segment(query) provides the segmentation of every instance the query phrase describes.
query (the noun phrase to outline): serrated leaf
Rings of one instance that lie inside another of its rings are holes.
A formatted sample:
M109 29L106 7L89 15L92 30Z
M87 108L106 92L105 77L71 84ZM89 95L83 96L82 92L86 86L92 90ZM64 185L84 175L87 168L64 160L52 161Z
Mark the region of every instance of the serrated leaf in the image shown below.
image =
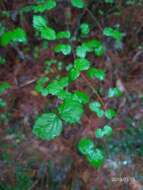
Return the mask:
M102 166L104 162L105 159L104 154L101 150L96 148L97 149L92 149L94 150L90 151L90 155L89 153L86 157L90 164L92 166L96 168L98 168Z
M61 52L65 55L69 55L71 53L71 49L72 50L70 45L68 44L59 44L55 46L54 50L56 53L60 53Z
M118 97L122 95L122 92L118 89L120 88L115 88L117 87L113 88L109 88L108 93L108 97L110 98L114 97Z
M57 32L57 39L68 39L72 36L71 35L70 31L59 31L61 32Z
M0 56L0 65L2 65L6 64L6 62L5 58L4 58Z
M80 75L79 69L78 71L76 68L71 68L73 69L70 69L68 76L69 74L69 80L72 81L76 80Z
M71 0L71 3L73 7L80 8L84 8L86 4L85 4L84 0Z
M91 79L96 78L102 81L103 80L105 79L105 71L101 69L94 68L90 68L87 72L88 77L93 78Z
M1 97L0 99L0 109L6 107L7 104L6 103Z
M47 96L49 93L47 86L44 85L48 82L49 78L47 77L41 77L37 82L35 86L35 90L40 93L42 94L40 95Z
M7 82L1 82L0 85L0 94L4 93L4 91L5 91L11 87L11 85Z
M37 15L34 15L33 18L33 26L36 30L41 31L45 28L47 27L47 22L45 18L41 16Z
M106 118L111 119L113 119L117 114L115 110L111 108L110 108L106 110L105 113Z
M79 142L77 147L80 153L84 155L86 155L91 154L88 152L91 152L94 148L94 141L93 143L92 139L86 137L82 137L84 138L81 138Z
M58 98L63 100L66 99L72 99L72 93L71 93L66 90L61 90L56 94L58 97Z
M83 113L83 109L82 104L79 103L79 102L68 99L67 100L65 99L63 103L59 106L58 111L59 109L59 113L62 119L67 122L70 123L74 123L79 122Z
M103 131L101 128L97 128L99 129L96 129L95 136L96 134L96 138L102 138L104 136Z
M56 38L56 33L54 29L50 27L45 27L47 28L43 28L41 31L41 38L47 40L55 40Z
M103 31L103 35L108 36L106 37L111 37L116 40L119 41L121 41L124 35L124 34L117 29L114 29L110 27L105 27Z
M26 43L27 41L27 39L25 31L21 28L17 28L11 31L5 32L0 38L0 43L2 46L6 46L11 43L13 42Z
M45 1L45 2L34 6L33 9L35 13L42 13L47 10L50 10L56 7L56 1L54 0L49 0Z
M52 82L48 84L47 91L48 89L49 94L56 95L58 95L61 90L63 90L64 87L68 86L69 82L68 84L69 80L68 77L62 77L61 79L52 81Z
M76 92L75 90L74 96L75 100L79 101L80 103L85 104L89 102L89 96L83 92L78 90Z
M41 115L36 119L36 120L32 130L33 134L37 136L39 138L45 140L51 140L55 138L61 134L63 128L62 125L62 121L53 113L45 113Z
M76 53L77 57L84 58L86 57L87 49L85 46L81 45L80 47L79 45L76 49Z
M96 111L97 108L101 108L101 103L98 101L92 101L94 102L90 102L89 107L91 111Z
M90 66L90 61L84 58L78 58L74 60L74 66L77 70L81 71L88 70Z
M95 136L96 134L96 138L102 138L107 136L107 137L112 135L112 131L113 131L111 127L109 125L105 125L103 129L100 128L96 129Z
M112 127L109 125L105 125L103 129L103 135L106 136L111 136L113 132Z
M86 35L89 34L90 30L89 24L87 23L82 23L80 26L81 33L82 35Z
M99 118L103 117L104 116L104 112L101 108L101 103L97 101L93 101L95 102L91 102L89 105L90 110L96 113Z

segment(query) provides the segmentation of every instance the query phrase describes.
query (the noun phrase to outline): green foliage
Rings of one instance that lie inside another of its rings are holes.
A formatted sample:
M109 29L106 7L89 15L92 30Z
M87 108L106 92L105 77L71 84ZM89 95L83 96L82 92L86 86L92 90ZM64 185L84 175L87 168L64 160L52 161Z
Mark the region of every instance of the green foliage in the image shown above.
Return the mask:
M119 89L115 87L116 88L109 88L108 93L108 97L110 98L114 97L118 97L122 95L122 92L119 90L121 89Z
M85 58L86 57L87 49L86 47L81 45L80 47L79 45L76 49L76 56L81 58Z
M38 4L34 6L33 7L34 12L37 13L42 13L47 10L50 10L56 7L56 1L54 0L46 0L44 3Z
M0 108L2 108L6 107L6 103L1 97L0 99Z
M55 56L60 57L55 53L62 53L66 59L70 59L70 64L66 66L66 61L58 61L55 57L45 61L44 66L44 70L45 74L55 74L55 80L51 80L46 76L40 77L37 81L34 90L44 97L50 95L54 96L54 98L60 99L54 108L53 112L40 114L36 119L33 128L33 134L43 140L53 140L61 134L63 129L62 122L66 122L70 124L79 123L84 112L84 106L89 103L89 111L95 112L98 117L100 118L104 117L104 120L113 119L117 114L113 108L105 109L104 102L104 98L102 102L98 93L98 87L94 89L90 80L98 79L100 81L105 80L106 75L106 71L99 68L95 68L91 61L96 57L104 55L106 50L103 42L98 39L95 39L90 36L90 26L87 22L82 22L82 14L86 11L87 1L85 0L70 0L72 6L81 9L85 9L81 13L81 18L79 18L78 28L74 31L70 30L68 22L67 23L67 28L61 31L57 31L50 26L49 25L48 18L44 12L51 10L57 6L56 0L37 0L35 4L25 7L20 10L20 15L24 15L21 13L34 13L32 22L35 33L35 38L39 37L42 39L41 46L37 45L33 47L33 56L35 59L39 58L40 52L40 47L45 50L52 49L49 53L49 57ZM96 149L94 142L89 138L83 137L78 144L78 149L85 157L92 167L99 168L104 163L104 152L97 147ZM5 27L0 28L0 45L5 46L9 44L16 45L17 42L27 43L27 38L26 33L22 28L18 28L5 32ZM114 39L116 45L122 44L120 42L123 38L124 34L117 29L107 27L102 31L103 35ZM81 81L80 78L85 79L93 92L100 102L95 100L91 102L89 100L89 96L82 89L85 87L77 88ZM102 128L100 128L95 131L96 138L110 137L112 133L112 128L107 124ZM108 89L107 98L118 97L123 94L121 92L117 87ZM11 87L10 83L4 82L0 84L0 94ZM69 73L63 77L58 74L63 72L55 73L55 69L65 72L66 69ZM6 108L6 102L0 98L0 108ZM114 0L102 0L103 4L108 3L114 3ZM66 21L72 20L69 12L66 15ZM0 64L5 64L5 59L0 56ZM70 83L75 83L75 88L69 88ZM83 77L85 73L80 73L85 71L87 79ZM87 55L93 53L94 57ZM74 80L78 79L79 84ZM88 56L92 59L88 60L87 56ZM54 42L50 44L49 40ZM54 17L52 22L56 19ZM39 38L38 43L39 45Z
M96 138L102 138L107 136L111 136L112 135L112 131L113 131L111 127L109 125L105 125L103 129L100 128L96 129L95 136L96 134Z
M68 86L69 81L68 77L63 77L58 80L55 80L49 83L47 87L48 93L48 94L57 95L58 95L59 92L64 89L64 87Z
M76 68L71 68L69 72L69 80L72 81L76 80L80 75L80 71Z
M0 65L2 65L6 64L6 62L5 57L4 59L1 55L0 57Z
M89 96L85 93L81 91L77 90L74 94L74 95L76 98L74 99L78 99L76 100L83 104L85 104L89 102Z
M42 39L49 40L55 40L56 38L56 32L51 27L47 26L47 22L45 18L41 16L35 15L33 17L33 27L34 27L36 31L40 32L41 36Z
M73 7L80 8L84 8L86 4L85 4L84 0L71 0L71 3Z
M103 80L105 79L105 71L101 69L93 68L95 67L90 67L90 68L87 72L88 77L92 79L96 78L102 81Z
M92 166L96 168L98 168L102 166L104 162L104 155L103 151L97 148L95 148L94 142L89 138L85 137L83 138L81 138L78 144L78 149L80 152L80 153L84 155L90 164Z
M62 52L64 55L68 55L72 52L70 51L72 50L70 45L68 44L57 44L54 49L55 52L58 53Z
M94 143L90 138L84 137L85 138L81 138L78 144L78 149L80 153L84 155L88 155L91 150L94 149Z
M104 55L105 51L105 48L102 42L98 40L94 39L90 40L86 42L85 42L82 44L86 49L87 52L92 52L93 50L96 56L100 56Z
M74 60L74 67L79 71L83 71L89 69L90 65L90 64L89 60L88 60L84 58L78 58Z
M88 35L90 31L90 28L88 23L82 23L80 26L81 34L84 35Z
M41 38L47 40L55 40L56 38L56 32L54 31L55 30L50 27L46 27L45 29L41 31Z
M106 110L105 113L105 117L109 119L113 119L117 114L115 110L111 108L110 108Z
M34 15L33 18L33 25L34 29L38 30L36 31L41 31L45 28L47 27L47 22L45 18L41 16L37 15Z
M110 27L106 27L105 29L104 27L103 34L104 35L108 37L110 37L118 41L121 41L124 35L124 34L117 29L114 29Z
M41 77L37 82L35 86L35 90L40 93L42 94L40 95L47 96L49 92L49 91L47 87L45 85L49 80L49 78L47 77Z
M96 167L94 168L99 168L103 165L105 158L104 154L102 150L96 148L95 151L93 148L92 151L90 151L86 158L87 158L87 159L91 166Z
M106 4L107 3L114 3L114 0L104 0Z
M4 93L4 91L5 91L11 87L11 85L7 82L1 82L0 85L0 94Z
M65 99L64 101L58 108L59 113L61 118L65 121L72 124L73 123L79 122L83 113L83 108L82 104L81 104L77 101L69 99Z
M11 43L13 42L15 43L17 42L22 43L26 43L27 41L27 39L25 31L21 28L17 28L11 31L5 32L0 38L0 43L2 46L6 46Z
M41 115L37 118L33 127L33 134L34 134L39 138L45 140L51 140L55 138L61 134L62 130L63 129L61 120L53 113L45 113Z
M103 117L104 115L104 111L102 110L100 102L96 101L92 102L90 102L89 105L90 110L96 113L99 118Z
M72 36L71 35L70 31L59 31L61 32L57 32L57 37L56 35L57 39L68 39Z

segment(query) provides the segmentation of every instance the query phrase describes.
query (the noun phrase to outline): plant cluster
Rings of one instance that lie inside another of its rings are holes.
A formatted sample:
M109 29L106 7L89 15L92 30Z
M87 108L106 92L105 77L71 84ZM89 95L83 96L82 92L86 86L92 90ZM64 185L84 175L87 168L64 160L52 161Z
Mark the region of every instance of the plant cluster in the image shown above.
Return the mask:
M46 18L43 14L44 11L50 10L56 7L57 3L55 0L44 0L46 1L41 1L34 5L25 7L20 11L27 12L32 11L34 12L32 23L36 37L49 42L55 41L56 45L52 49L55 54L63 54L64 56L68 56L72 55L74 57L73 64L68 69L67 75L55 79L51 81L49 77L47 76L40 77L37 81L35 87L35 91L44 96L52 95L57 97L61 103L52 112L48 112L38 115L35 121L32 131L34 135L43 140L52 140L61 135L63 128L63 122L71 124L79 123L84 113L84 106L87 105L91 111L96 113L97 117L101 118L106 117L109 122L112 119L117 115L116 111L111 107L107 109L104 108L104 104L101 98L96 98L96 97L100 97L97 91L94 89L95 100L91 102L89 95L83 91L79 90L72 92L68 90L70 84L79 78L85 76L92 80L96 79L102 82L106 77L106 71L100 68L92 66L91 62L88 58L88 54L93 54L98 57L105 55L106 49L103 42L98 39L90 39L90 35L91 29L89 23L81 23L79 28L80 32L80 44L74 49L71 42L75 40L70 30L58 31L50 26ZM83 154L91 165L97 168L103 164L104 160L104 152L98 148L95 147L93 140L88 137L83 137L79 142L77 147L81 154ZM0 45L4 47L10 44L22 43L26 44L28 42L26 31L19 27L2 33L0 37ZM121 42L124 35L118 28L105 27L102 32L104 36L114 39L117 43ZM102 138L110 136L112 133L112 127L107 123L102 129L100 128L95 131L96 138ZM78 9L82 9L87 6L86 1L82 0L71 0L71 5ZM108 95L109 98L121 96L122 92L117 87L109 88ZM0 83L0 93L3 93L7 89L11 86L6 82ZM5 103L0 98L0 107L4 107ZM5 62L4 58L0 57L0 64L4 64ZM56 64L58 60L51 60L52 62L46 64ZM105 1L107 3L113 3L113 1Z

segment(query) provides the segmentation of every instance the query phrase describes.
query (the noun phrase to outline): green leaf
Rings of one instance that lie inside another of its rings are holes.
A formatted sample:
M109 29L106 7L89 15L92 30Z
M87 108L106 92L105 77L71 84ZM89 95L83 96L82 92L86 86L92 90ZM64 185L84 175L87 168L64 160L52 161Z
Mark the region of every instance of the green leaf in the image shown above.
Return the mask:
M4 91L5 91L11 87L11 85L7 82L1 82L0 85L0 94L4 93Z
M33 17L33 26L37 31L41 31L45 28L47 27L47 22L45 18L41 16L35 15Z
M100 44L96 47L94 51L96 56L103 56L105 53L105 48L102 43Z
M98 168L102 166L104 162L105 159L103 151L100 151L102 150L95 148L97 149L94 149L88 153L91 153L86 156L86 157L90 164L92 166L96 168Z
M122 92L118 89L120 88L115 88L117 87L113 88L109 88L108 93L108 97L110 98L114 97L118 97L122 95Z
M109 125L105 125L103 129L103 132L104 136L111 136L113 132L112 127Z
M95 136L96 134L96 138L102 138L106 136L111 136L112 135L112 131L113 131L111 127L109 125L105 125L103 129L100 128L96 129Z
M37 82L35 88L36 91L40 93L42 94L40 95L47 96L49 93L47 86L45 86L45 85L49 79L48 77L41 77Z
M88 35L90 31L90 29L89 24L85 23L82 23L80 26L81 34L84 35Z
M50 10L56 7L56 1L54 0L49 0L45 1L45 2L34 6L33 8L35 13L42 13L47 10Z
M45 27L47 28L43 28L41 31L41 38L47 40L55 40L56 38L56 34L55 30L50 27Z
M113 119L117 114L115 110L111 108L110 108L106 110L105 113L106 118L111 119Z
M74 60L74 66L77 70L81 71L88 70L90 66L90 64L89 60L88 60L84 58L78 58Z
M71 68L73 69L70 69L68 76L69 74L69 80L72 81L76 80L80 75L79 69L78 71L76 68Z
M84 155L86 155L90 154L90 153L94 148L94 143L90 138L84 137L82 138L81 138L79 142L77 147L80 153Z
M104 134L102 129L101 128L97 128L99 129L96 129L95 136L96 134L96 138L103 138Z
M6 62L5 58L4 58L0 56L0 65L2 65L6 64Z
M97 108L101 108L101 103L98 101L94 101L90 103L89 106L90 110L92 111L96 111Z
M47 91L48 89L49 94L56 95L58 95L61 90L63 90L64 87L68 86L69 82L68 84L69 80L68 77L62 77L61 79L52 81L52 82L48 84Z
M93 101L95 102L91 102L89 105L90 110L96 113L99 118L103 117L104 116L104 112L101 108L101 103L97 101Z
M110 37L118 41L121 41L124 35L125 34L121 32L117 29L114 29L110 27L105 27L103 31L103 35L104 35L108 37Z
M6 103L1 97L0 100L0 108L2 108L6 107L7 104Z
M63 103L59 106L58 111L59 109L59 113L62 119L67 122L70 123L74 123L79 122L81 117L83 113L83 109L82 104L81 105L78 101L74 101L69 99L65 99Z
M84 8L85 7L85 3L84 0L71 0L71 3L73 7L80 8Z
M107 3L114 3L114 0L104 0L106 4Z
M87 40L89 41L82 43L84 44L82 44L85 48L86 46L87 52L91 52L94 51L97 56L102 56L105 52L105 47L104 47L102 42L98 40L94 39L90 40Z
M71 93L66 90L61 90L56 94L58 97L58 98L63 100L66 99L72 99L72 93Z
M39 138L45 140L51 140L55 138L61 134L63 128L62 125L62 121L53 113L45 113L41 115L36 119L36 120L32 130L34 135L35 135Z
M84 94L86 93L78 90L77 91L76 90L74 94L75 100L76 100L83 104L85 104L89 102L89 96L86 94Z
M80 47L79 45L76 49L76 53L77 57L84 58L86 57L87 49L85 46L81 45Z
M26 43L27 41L27 39L25 31L21 28L17 28L11 31L5 32L0 38L0 43L2 46L6 46L11 43L13 42Z
M72 50L70 45L68 44L59 44L55 46L54 50L56 53L60 53L61 52L65 55L69 55L71 53L71 49Z
M101 69L94 68L90 68L87 72L88 77L92 78L92 79L96 77L97 79L101 80L101 81L105 79L105 71Z
M61 32L57 32L57 39L68 39L72 36L71 35L70 31L59 31Z

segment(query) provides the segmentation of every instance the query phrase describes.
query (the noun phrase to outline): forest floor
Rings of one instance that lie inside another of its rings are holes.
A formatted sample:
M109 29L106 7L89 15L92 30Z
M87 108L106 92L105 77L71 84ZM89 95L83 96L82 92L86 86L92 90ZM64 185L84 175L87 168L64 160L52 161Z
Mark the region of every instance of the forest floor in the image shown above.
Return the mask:
M8 81L13 87L6 91L0 96L8 103L5 109L0 110L0 145L0 190L109 190L113 189L118 190L143 190L143 2L128 5L123 1L117 1L116 6L93 3L92 8L82 16L82 20L89 23L93 28L92 36L104 40L104 43L108 46L108 50L105 56L97 58L91 56L90 58L95 64L98 63L99 67L108 71L106 81L99 84L95 82L94 84L106 89L117 84L124 89L124 95L119 98L112 101L106 101L107 106L108 104L118 107L118 116L112 123L115 127L112 139L100 140L106 152L106 160L103 166L97 170L89 165L85 159L77 152L76 145L80 138L86 135L87 136L93 137L93 130L102 125L103 121L98 119L94 113L89 113L87 108L79 125L66 125L61 136L52 141L45 141L37 139L32 133L32 128L35 118L38 114L55 106L56 102L55 98L51 97L43 97L34 91L35 81L43 74L43 62L48 58L55 59L54 53L43 48L40 42L36 42L32 36L33 31L30 26L31 13L29 13L22 18L19 14L19 9L33 2L24 0L22 1L13 0L9 1L0 1L0 11L11 11L11 17L6 17L1 14L1 22L10 28L14 26L23 26L28 32L30 41L28 50L20 45L16 47L10 46L6 48L0 48L0 54L5 56L7 63L0 66L0 81ZM115 50L115 45L113 41L109 41L102 37L101 29L107 26L113 26L119 24L121 29L125 34L121 50ZM64 14L60 13L71 11L63 4L49 14L49 18L58 29L64 24ZM94 96L85 81L79 79L72 85L71 89L82 88L93 98ZM68 24L74 29L76 22L82 11L75 11ZM50 78L63 73L66 71L59 71L53 64ZM71 62L73 58L58 55L58 59L63 62ZM98 14L96 10L99 9L103 10L103 14ZM100 25L98 26L95 19L98 18Z

